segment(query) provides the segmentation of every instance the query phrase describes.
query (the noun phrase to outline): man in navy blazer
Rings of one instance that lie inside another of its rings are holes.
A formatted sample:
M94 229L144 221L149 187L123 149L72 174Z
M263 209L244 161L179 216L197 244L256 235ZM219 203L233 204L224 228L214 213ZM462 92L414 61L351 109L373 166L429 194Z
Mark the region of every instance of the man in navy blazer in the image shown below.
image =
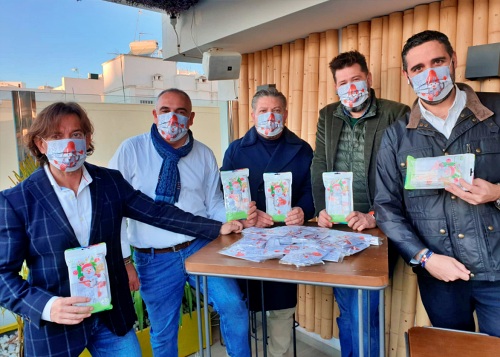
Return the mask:
M257 91L252 100L252 117L255 125L241 138L232 142L225 153L221 170L231 170L243 168L249 168L249 181L252 200L256 202L258 216L257 227L268 227L274 224L271 216L266 213L266 201L264 187L263 173L292 172L292 193L291 204L292 208L285 220L285 225L301 225L306 221L312 218L314 214L314 207L311 184L311 176L310 167L313 155L313 151L309 144L290 131L285 125L287 117L287 105L285 96L274 88L270 88ZM291 343L291 333L294 321L293 316L297 302L297 284L274 282L264 282L265 310L269 312L268 320L269 332L268 355L272 357L282 357L287 351ZM262 306L260 296L260 281L248 280L248 287L251 297L249 304L251 310L260 311ZM247 287L247 281L240 284L244 292Z
M172 205L157 203L131 186L119 172L85 163L85 152L92 153L94 148L91 139L93 128L84 110L77 103L55 103L45 109L38 115L27 136L29 149L42 166L20 184L0 193L0 305L22 316L25 322L24 333L25 356L78 356L86 347L93 353L117 356L141 356L132 326L136 319L120 244L121 218L128 217L165 229L206 239L214 239L221 233L225 234L241 229L241 223L230 222L225 224L187 213ZM64 250L103 242L107 245L107 264L113 309L91 315L92 307L75 305L89 301L84 297L71 297L68 270L64 257ZM27 264L30 276L24 281L19 274L24 260ZM62 143L66 148L62 151L56 148ZM85 150L78 150L81 143Z

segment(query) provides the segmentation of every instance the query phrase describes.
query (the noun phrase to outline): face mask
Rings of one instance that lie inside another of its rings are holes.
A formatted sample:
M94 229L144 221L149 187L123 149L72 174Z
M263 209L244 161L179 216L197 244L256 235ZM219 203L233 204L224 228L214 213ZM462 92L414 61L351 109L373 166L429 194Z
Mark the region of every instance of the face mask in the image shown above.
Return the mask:
M368 103L366 101L369 97L369 92L367 82L363 80L344 84L339 87L337 91L339 97L342 105L350 112L357 112L365 108Z
M86 152L86 139L69 139L53 140L47 141L43 139L47 145L47 150L46 155L49 162L58 169L63 172L72 172L78 170L84 163L87 155Z
M266 112L258 115L257 120L257 124L256 129L258 133L265 137L273 137L281 133L283 129L284 124L283 123L283 118L281 114L272 112Z
M438 104L448 97L452 90L454 85L451 76L449 66L443 66L439 67L429 68L428 69L414 76L410 81L417 96L426 102L434 104Z
M164 114L158 115L158 121L157 128L159 133L166 141L171 142L175 142L183 138L187 134L188 130L188 124L189 118L179 114L173 112L169 112Z

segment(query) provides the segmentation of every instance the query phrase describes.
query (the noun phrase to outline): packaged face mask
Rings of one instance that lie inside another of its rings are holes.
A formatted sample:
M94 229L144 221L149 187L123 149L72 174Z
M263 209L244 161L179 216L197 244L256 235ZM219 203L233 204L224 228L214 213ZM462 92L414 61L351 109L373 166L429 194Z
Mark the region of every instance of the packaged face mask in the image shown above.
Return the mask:
M325 198L326 210L331 218L331 222L340 223L347 223L346 218L353 210L353 195L352 190L353 172L325 172L322 174L325 191Z
M292 172L286 172L284 173L264 173L263 175L265 188L266 206L266 213L272 216L273 221L278 222L284 222L285 219L289 211L291 211L291 200L292 194L291 190L292 180Z
M248 181L249 171L248 169L237 169L239 170L225 171L221 171L221 179L223 187L225 208L226 210L226 217L227 221L247 218L247 214L251 200L250 190Z
M106 255L106 243L102 243L94 245L65 250L65 258L69 273L70 287L71 296L89 297L91 301L78 305L85 306L94 306L93 313L112 309L108 270L105 257Z
M457 155L450 155L434 157L420 158L415 158L411 156L407 156L407 170L404 188L409 190L414 189L430 189L443 188L450 184L459 184L459 178L464 179L467 183L471 184L474 177L474 172L475 154L459 154Z

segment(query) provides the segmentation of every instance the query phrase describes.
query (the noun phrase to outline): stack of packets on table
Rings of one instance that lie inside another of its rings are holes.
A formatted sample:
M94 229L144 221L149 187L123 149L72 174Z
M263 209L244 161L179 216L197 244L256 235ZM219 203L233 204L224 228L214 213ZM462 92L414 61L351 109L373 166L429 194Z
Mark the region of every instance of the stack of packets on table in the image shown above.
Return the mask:
M280 263L292 265L299 267L322 264L326 261L341 262L345 256L353 255L365 249L371 245L380 245L382 241L377 237L361 233L337 231L325 228L300 226L283 226L272 228L257 228L253 227L244 229L242 239L218 252L221 254L255 262L259 262L271 259L280 259Z
M434 157L420 158L415 158L411 156L407 156L407 170L404 189L430 189L443 188L450 184L459 184L459 178L464 179L467 183L471 184L474 176L474 172L475 154L460 154L456 155L450 155Z
M69 273L70 289L71 296L87 297L91 300L86 303L76 304L82 306L94 306L92 313L112 309L108 270L105 258L106 254L106 243L102 243L94 245L65 250L65 258Z
M331 222L340 223L347 223L346 217L353 211L353 192L352 190L353 172L324 172L322 176L325 189L325 198L326 212L331 216Z
M226 210L226 219L229 221L233 220L246 219L249 206L251 200L250 189L248 182L249 171L246 167L245 169L241 169L229 171L221 171L221 179L223 187L225 208Z
M266 213L272 216L273 222L284 222L285 219L289 211L291 211L291 200L292 194L291 190L292 186L292 172L284 172L282 173L265 173L263 174L266 203Z

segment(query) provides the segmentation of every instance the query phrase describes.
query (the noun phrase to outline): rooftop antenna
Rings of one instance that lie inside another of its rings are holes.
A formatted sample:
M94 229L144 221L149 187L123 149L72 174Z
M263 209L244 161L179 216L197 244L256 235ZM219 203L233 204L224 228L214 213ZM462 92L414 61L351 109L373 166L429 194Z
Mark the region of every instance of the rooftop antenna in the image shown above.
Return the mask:
M76 73L78 78L80 78L79 68L75 67L70 69L72 70L71 71Z
M136 22L136 28L134 36L134 41L136 41L136 36L138 33L139 23L140 15L142 14L142 10L140 9L139 8ZM141 33L139 33L139 40L140 42L140 37Z

